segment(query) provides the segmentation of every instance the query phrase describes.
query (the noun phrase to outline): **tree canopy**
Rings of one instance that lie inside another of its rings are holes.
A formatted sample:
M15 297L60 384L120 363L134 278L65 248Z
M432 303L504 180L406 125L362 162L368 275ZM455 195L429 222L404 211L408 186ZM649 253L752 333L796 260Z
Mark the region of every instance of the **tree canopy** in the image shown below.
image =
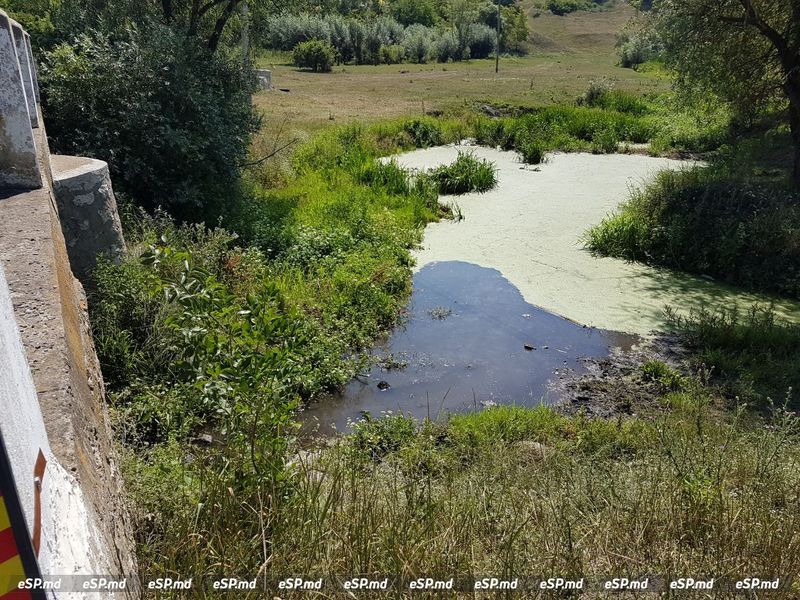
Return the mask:
M795 151L794 181L800 185L800 0L663 0L657 5L659 30L665 43L667 61L678 71L680 85L685 88L711 91L732 104L743 114L752 114L767 108L787 109Z

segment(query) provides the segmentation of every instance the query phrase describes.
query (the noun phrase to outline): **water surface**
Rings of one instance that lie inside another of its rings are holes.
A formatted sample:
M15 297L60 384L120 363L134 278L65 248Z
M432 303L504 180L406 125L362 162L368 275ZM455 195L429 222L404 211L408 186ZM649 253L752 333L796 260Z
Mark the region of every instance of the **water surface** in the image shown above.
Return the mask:
M349 384L341 395L323 399L307 408L303 420L308 427L319 425L320 433L330 433L332 424L340 431L346 430L348 420L358 420L367 412L376 417L387 411L409 413L418 418L477 409L497 404L536 405L558 399L548 383L568 369L582 371L581 358L606 356L612 346L629 348L635 340L633 336L583 326L533 306L525 301L519 290L496 270L465 262L448 261L428 264L415 274L407 318L384 343L379 344L372 353L383 362Z

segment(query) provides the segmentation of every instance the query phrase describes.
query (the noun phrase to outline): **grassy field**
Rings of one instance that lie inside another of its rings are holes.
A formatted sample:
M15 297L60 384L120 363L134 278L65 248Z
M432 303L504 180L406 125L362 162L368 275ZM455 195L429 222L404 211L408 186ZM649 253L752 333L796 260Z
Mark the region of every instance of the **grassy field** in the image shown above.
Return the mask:
M500 73L496 74L494 60L477 60L446 64L350 65L335 67L333 74L302 72L292 66L288 53L264 53L259 60L259 66L273 70L274 91L260 93L254 98L265 118L263 132L268 139L279 134L286 138L305 135L330 125L353 121L370 122L398 116L420 115L424 112L439 111L456 114L466 106L471 107L478 103L494 103L521 106L539 106L560 102L571 102L586 90L592 80L606 78L614 80L618 89L643 94L666 91L669 84L664 78L619 67L614 47L616 34L634 14L634 10L622 2L610 9L594 12L582 12L560 17L544 12L538 17L530 17L531 42L529 55L501 57ZM528 3L528 15L539 12Z

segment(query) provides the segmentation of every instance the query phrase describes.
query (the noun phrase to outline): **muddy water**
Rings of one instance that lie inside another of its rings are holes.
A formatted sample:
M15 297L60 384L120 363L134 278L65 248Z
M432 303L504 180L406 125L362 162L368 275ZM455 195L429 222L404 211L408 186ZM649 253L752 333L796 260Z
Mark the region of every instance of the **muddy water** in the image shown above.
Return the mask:
M355 380L338 396L322 400L306 409L303 420L311 430L318 425L320 433L346 430L348 420L358 420L366 411L376 417L387 411L409 413L419 418L469 410L497 404L535 405L556 400L548 384L568 369L581 371L580 358L606 356L610 347L629 347L636 339L632 336L583 326L533 306L525 301L519 290L496 270L461 261L428 263L415 274L413 293L405 323L396 329L390 338L374 349L375 356L383 359L383 366L376 365L368 374Z

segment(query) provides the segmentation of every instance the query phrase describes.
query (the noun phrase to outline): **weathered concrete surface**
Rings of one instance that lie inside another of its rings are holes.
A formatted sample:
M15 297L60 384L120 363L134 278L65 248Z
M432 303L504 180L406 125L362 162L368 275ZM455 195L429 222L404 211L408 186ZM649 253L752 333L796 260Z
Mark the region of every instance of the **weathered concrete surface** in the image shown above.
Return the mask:
M42 573L108 573L111 567L103 550L97 543L101 538L95 528L93 519L88 515L86 498L74 477L61 466L50 447L35 388L15 319L9 291L2 267L0 265L0 371L3 375L0 379L0 431L10 460L18 495L24 513L29 535L36 531L36 500L35 465L40 452L46 461L41 487L40 546L38 564Z
M11 20L12 29L14 37L15 46L28 108L29 118L33 127L38 127L40 122L38 112L38 102L34 84L34 75L35 71L32 58L28 51L28 45L26 42L26 35L19 23Z
M267 69L256 69L256 75L258 79L259 88L263 90L272 90L272 71Z
M32 118L28 109L28 103L14 36L12 22L4 12L0 11L0 188L9 187L27 189L34 189L42 186L42 171L38 162L32 127Z
M55 193L59 215L73 273L85 286L90 280L90 275L99 254L103 254L115 261L123 255L125 248L122 230L107 163L89 158L51 155L50 159Z
M105 405L103 382L90 331L83 289L72 273L52 191L47 180L46 188L20 193L0 191L0 263L4 266L17 321L35 386L51 448L57 460L78 483L85 499L85 517L96 531L98 546L103 549L101 563L107 563L110 575L134 575L136 567L130 522L128 518ZM38 135L43 134L43 128L36 130Z
M517 287L528 302L583 324L624 332L643 334L664 327L664 308L668 305L685 312L693 308L774 302L777 314L800 322L800 304L783 299L748 293L706 279L609 258L594 258L583 248L580 239L589 227L598 223L628 197L630 186L641 184L663 169L680 169L688 164L680 161L632 155L553 154L548 162L534 169L520 163L515 153L486 148L449 146L411 152L397 157L400 164L408 168L426 169L454 161L459 150L472 150L479 157L493 161L499 169L497 188L485 194L473 194L441 199L459 205L465 217L461 222L442 221L427 227L422 248L416 254L418 269L433 261L466 261L497 269Z

